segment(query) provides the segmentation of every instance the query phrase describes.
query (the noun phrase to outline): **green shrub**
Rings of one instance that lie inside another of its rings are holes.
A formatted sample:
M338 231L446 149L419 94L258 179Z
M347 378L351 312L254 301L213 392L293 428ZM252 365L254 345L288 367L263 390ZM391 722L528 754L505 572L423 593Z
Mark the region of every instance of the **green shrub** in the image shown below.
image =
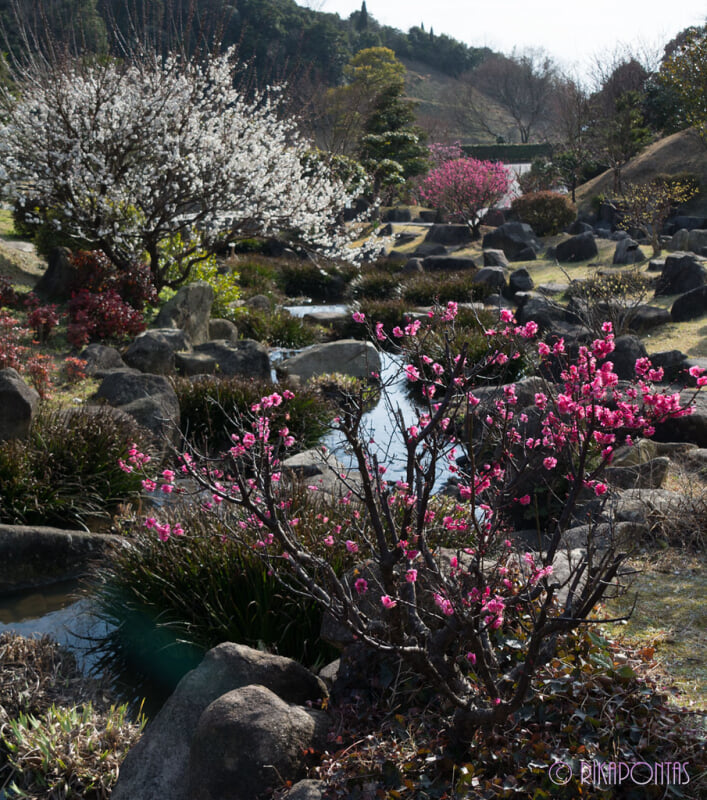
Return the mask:
M254 295L261 294L268 296L279 294L277 282L277 268L266 260L260 261L249 260L238 264L238 273L241 292L244 297L250 297Z
M403 290L403 298L411 304L422 306L431 306L437 302L444 305L449 301L460 302L482 302L492 292L491 288L484 284L474 283L474 271L461 271L442 275L438 274L433 275L429 274L417 275L409 279Z
M288 297L307 297L318 302L338 302L344 299L348 286L354 275L349 271L331 267L326 270L311 262L290 261L280 260L278 264L278 272L277 281L279 289Z
M558 233L570 224L576 218L576 208L567 195L549 191L540 191L520 196L512 201L511 209L521 222L529 224L538 236L552 235Z
M237 377L222 378L214 377L204 377L197 380L177 379L174 384L181 410L181 427L183 435L195 446L214 453L231 447L230 434L234 427L232 420L239 413L248 414L252 404L260 401L261 397L277 392L282 388L278 384L259 382ZM278 427L288 427L296 441L292 453L315 446L328 429L332 414L331 407L314 388L305 387L298 390L293 398L276 418Z
M0 522L11 524L41 524L83 529L96 517L107 518L122 503L137 497L141 488L140 478L135 474L128 474L119 467L119 459L126 460L132 443L142 438L130 418L116 416L111 410L87 407L53 412L42 410L34 420L29 437L25 441L13 440L0 443Z
M293 349L302 348L320 341L322 337L322 329L318 326L299 317L295 316L284 310L265 311L246 307L228 309L222 316L232 321L237 327L241 338L249 338L267 344L272 347L279 347Z
M364 299L393 300L400 295L400 277L381 270L369 270L361 275L355 282L353 286L352 292L353 298L359 300Z

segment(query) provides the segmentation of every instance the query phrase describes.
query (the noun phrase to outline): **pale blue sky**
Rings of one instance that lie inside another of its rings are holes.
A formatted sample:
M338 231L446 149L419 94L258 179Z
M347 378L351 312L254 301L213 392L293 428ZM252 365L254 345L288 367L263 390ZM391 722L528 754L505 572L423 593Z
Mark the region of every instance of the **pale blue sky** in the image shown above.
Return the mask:
M367 9L379 22L404 30L423 23L427 31L431 26L436 33L445 33L472 46L485 46L509 54L513 49L542 48L565 68L575 67L584 73L595 57L613 53L619 45L628 45L631 49L660 54L665 43L681 30L691 25L702 24L707 16L706 0L682 0L675 4L661 0L595 0L580 4L571 0L465 0L367 0ZM318 10L339 14L343 19L361 7L361 0L296 0L300 4Z

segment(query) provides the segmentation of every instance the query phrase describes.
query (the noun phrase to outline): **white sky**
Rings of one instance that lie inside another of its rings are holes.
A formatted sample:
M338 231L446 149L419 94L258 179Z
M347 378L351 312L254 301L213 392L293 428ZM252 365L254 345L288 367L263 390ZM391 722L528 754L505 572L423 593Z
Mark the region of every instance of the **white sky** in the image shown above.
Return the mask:
M425 30L432 28L436 34L444 33L471 46L486 46L509 55L513 49L542 48L565 69L585 73L595 57L613 53L619 45L631 47L632 52L662 54L663 47L674 35L688 26L703 24L707 17L706 0L679 0L675 5L665 0L592 0L582 4L568 0L427 0L366 0L368 12L380 23L406 31L414 25L424 24ZM298 4L346 18L361 7L361 0L297 0Z

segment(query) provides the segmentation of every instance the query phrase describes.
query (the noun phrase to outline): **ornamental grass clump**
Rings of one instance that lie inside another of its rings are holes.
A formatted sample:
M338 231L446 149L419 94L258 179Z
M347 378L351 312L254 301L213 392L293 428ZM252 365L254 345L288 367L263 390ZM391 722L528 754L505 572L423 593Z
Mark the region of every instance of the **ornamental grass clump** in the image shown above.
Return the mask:
M224 451L232 446L231 436L239 427L240 414L263 396L277 391L277 384L234 377L225 378L204 376L196 380L178 377L173 383L180 405L182 434L193 445L213 453ZM278 414L273 421L281 429L287 427L297 439L297 449L307 449L316 445L329 428L332 412L331 406L315 388L307 387L298 393L297 399L285 410Z
M146 439L141 438L132 419L109 410L84 407L53 411L41 409L34 421L28 438L24 441L12 440L0 443L0 521L6 524L35 524L84 529L99 519L106 523L121 504L136 499L141 490L140 478L135 474L128 474L120 468L119 460L129 458L133 442L138 441L144 450Z
M471 743L479 730L502 726L534 696L533 679L556 655L560 639L585 624L609 588L622 578L627 553L612 536L599 547L592 526L583 545L556 575L556 561L566 556L566 533L574 524L576 511L590 499L600 507L609 490L601 475L617 447L653 433L656 422L690 413L678 394L653 387L663 376L646 358L637 361L634 381L620 384L610 359L615 346L611 323L606 323L600 336L570 359L563 340L532 343L539 329L534 322L517 325L511 312L502 309L498 326L488 330L488 349L483 359L471 361L464 347L454 348L457 308L453 302L431 311L431 318L408 324L399 338L377 322L369 328L374 341L402 349L401 371L408 383L420 383L423 402L411 419L392 406L389 410L397 446L376 443L359 404L341 407L333 423L351 455L352 467L340 469L336 494L346 512L320 541L331 553L341 548L361 559L359 569L341 575L303 532L294 513L283 463L296 439L276 421L296 396L288 387L263 396L240 415L230 448L218 464L193 451L183 454L181 468L213 507L233 509L227 535L259 555L265 565L287 585L315 600L371 652L396 659L421 675L429 689L449 704L452 736L458 743ZM544 546L535 553L514 545L513 522L516 511L532 502L525 484L528 473L557 493L557 511L543 523ZM476 395L482 372L523 352L541 382L526 408L520 406L516 384L503 383L490 403ZM454 513L440 512L433 503L438 478L443 468L457 479ZM426 341L435 320L446 328L444 349L436 359L426 354ZM503 443L489 457L477 458L476 438ZM548 360L563 364L557 385L542 378ZM394 457L402 477L390 480L386 474ZM513 344L510 356L495 344L498 337ZM707 380L699 368L693 368L699 389ZM354 313L354 322L368 326L363 312ZM448 543L447 549L433 545L442 535ZM158 531L163 540L171 536L164 524ZM468 441L458 431L476 432ZM558 468L565 480L555 483ZM170 487L171 475L159 482Z

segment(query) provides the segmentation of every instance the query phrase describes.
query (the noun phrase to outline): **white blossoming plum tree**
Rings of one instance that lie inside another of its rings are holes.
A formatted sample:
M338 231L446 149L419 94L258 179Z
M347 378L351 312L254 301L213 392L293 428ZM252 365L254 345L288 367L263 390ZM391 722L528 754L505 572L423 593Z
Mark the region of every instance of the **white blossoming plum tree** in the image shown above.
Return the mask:
M147 257L156 286L177 286L188 278L192 266L219 243L236 238L285 232L294 240L330 254L350 255L340 213L352 200L348 187L333 175L324 159L310 157L311 144L298 133L294 120L281 118L279 110L282 93L279 88L248 98L235 86L239 68L234 51L191 60L178 55L163 57L144 51L124 59L66 57L51 64L36 57L14 68L13 86L0 92L0 174L6 199L27 202L52 210L55 223L71 236L102 250L121 269L138 257Z

